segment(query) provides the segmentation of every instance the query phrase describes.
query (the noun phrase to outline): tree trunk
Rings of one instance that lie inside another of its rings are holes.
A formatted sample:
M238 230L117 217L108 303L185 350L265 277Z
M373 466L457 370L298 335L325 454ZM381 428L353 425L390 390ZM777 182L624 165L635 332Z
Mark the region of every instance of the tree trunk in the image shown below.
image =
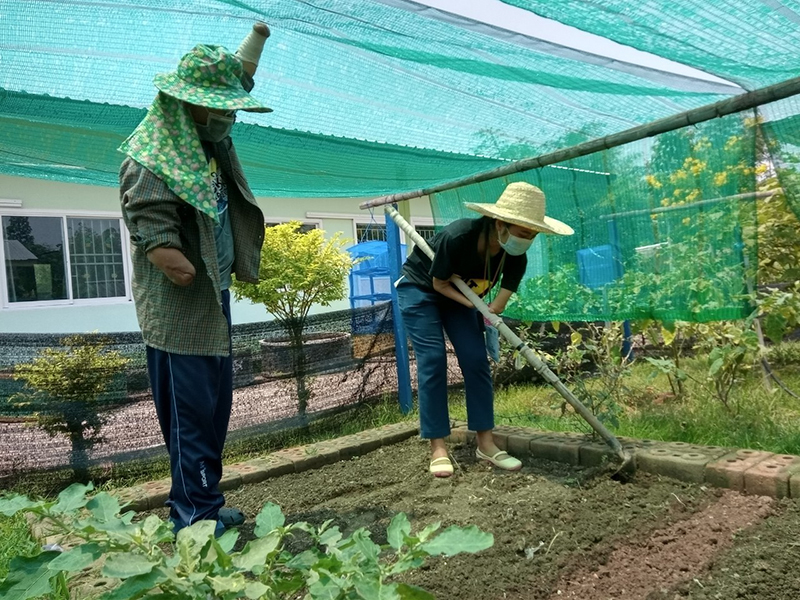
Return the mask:
M88 483L89 479L89 468L88 470L89 459L88 452L93 445L92 441L85 439L83 428L79 423L78 428L71 429L69 436L71 444L71 452L70 463L72 467L75 481L82 483Z
M306 373L306 360L305 351L303 345L303 339L304 321L296 320L289 323L288 327L291 344L292 360L293 369L296 381L298 400L298 413L301 417L305 416L308 402L310 398L310 392L307 388Z

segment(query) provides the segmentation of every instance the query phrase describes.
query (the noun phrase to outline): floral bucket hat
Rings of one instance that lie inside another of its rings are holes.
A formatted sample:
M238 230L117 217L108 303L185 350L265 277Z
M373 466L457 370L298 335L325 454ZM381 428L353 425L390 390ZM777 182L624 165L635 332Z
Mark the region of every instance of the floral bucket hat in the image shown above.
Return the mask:
M222 46L198 45L182 58L176 72L156 75L154 83L160 91L144 119L118 149L159 177L178 197L218 221L216 199L212 188L210 169L193 119L185 103L223 110L242 110L252 112L272 112L242 88L243 67L239 58Z
M227 110L241 110L251 112L273 112L270 108L264 106L242 87L243 66L241 60L223 46L207 45L197 45L181 59L178 69L174 72L157 74L154 79L154 84L158 89L171 97L203 107Z

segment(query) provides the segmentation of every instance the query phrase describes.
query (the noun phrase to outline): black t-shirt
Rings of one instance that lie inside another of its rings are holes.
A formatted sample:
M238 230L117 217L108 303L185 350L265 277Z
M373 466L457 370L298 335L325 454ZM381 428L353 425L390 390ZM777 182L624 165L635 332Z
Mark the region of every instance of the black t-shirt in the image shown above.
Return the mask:
M500 281L501 287L515 293L527 268L527 255L514 256L508 255L502 250L489 260L488 269L486 252L479 256L478 243L481 233L494 226L493 220L484 217L475 219L462 219L452 222L435 235L429 243L435 254L433 262L416 246L402 268L402 274L407 281L426 288L433 288L433 277L442 280L447 280L456 273L480 296L485 296L490 290L492 281Z

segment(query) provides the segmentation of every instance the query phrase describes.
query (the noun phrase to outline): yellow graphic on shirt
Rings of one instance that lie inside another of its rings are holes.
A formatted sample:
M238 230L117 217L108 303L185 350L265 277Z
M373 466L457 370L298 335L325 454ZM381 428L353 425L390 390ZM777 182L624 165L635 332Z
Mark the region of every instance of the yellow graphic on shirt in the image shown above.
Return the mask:
M472 291L480 297L482 297L490 291L492 281L485 279L462 278L462 280L465 281Z

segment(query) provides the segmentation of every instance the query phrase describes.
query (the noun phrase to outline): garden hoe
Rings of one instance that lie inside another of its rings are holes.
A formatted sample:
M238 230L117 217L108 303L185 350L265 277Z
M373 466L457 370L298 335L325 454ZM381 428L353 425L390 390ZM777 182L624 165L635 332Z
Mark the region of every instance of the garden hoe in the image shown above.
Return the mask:
M621 461L613 475L625 479L633 475L635 468L633 457L623 449L619 441L574 395L560 380L556 374L537 356L535 352L516 335L503 321L501 317L490 312L488 305L459 278L454 278L452 282L473 304L480 312L528 362L544 380L554 387L560 394L575 410L604 440L612 450L616 459ZM427 243L401 215L392 206L386 205L385 212L427 256L433 260L434 252Z

